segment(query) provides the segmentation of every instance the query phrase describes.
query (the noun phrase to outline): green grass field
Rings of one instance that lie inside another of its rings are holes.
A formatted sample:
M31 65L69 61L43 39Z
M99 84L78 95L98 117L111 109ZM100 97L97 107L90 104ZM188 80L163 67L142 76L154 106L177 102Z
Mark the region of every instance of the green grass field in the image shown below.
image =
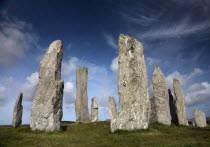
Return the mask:
M210 147L210 127L205 128L201 129L200 128L179 126L173 124L170 126L166 126L158 124L150 124L149 128L148 130L136 131L128 132L130 131L119 131L115 133L110 133L110 126L109 122L99 122L95 123L86 124L64 123L62 125L62 131L49 133L38 131L31 131L29 126L22 127L17 129L14 129L10 127L0 127L0 146L60 146L121 146L206 146Z

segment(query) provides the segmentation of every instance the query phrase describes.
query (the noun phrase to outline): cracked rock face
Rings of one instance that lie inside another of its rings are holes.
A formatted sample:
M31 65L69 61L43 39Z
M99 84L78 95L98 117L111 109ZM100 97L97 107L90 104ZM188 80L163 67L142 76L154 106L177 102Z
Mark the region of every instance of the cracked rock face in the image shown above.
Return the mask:
M176 103L175 105L176 100L174 95L171 90L172 89L168 89L169 98L169 102L170 108L171 119L173 123L178 123L177 112L176 107Z
M40 62L39 82L38 83L35 96L33 100L33 102L31 112L31 121L30 126L32 130L53 131L60 130L60 125L62 117L62 108L63 94L64 82L61 78L61 66L63 55L63 45L61 40L57 40L50 44L50 45L43 58Z
M206 117L205 113L200 110L196 109L194 109L193 112L196 126L199 127L206 127L207 125Z
M183 125L188 126L188 122L186 116L185 100L183 91L181 87L181 85L179 81L180 80L174 79L173 78L173 83L175 98L176 114L177 114L178 122L179 125Z
M152 123L157 122L157 119L155 105L155 98L153 97L154 98L150 98L151 109L150 110L150 118L149 122Z
M155 102L155 106L157 122L162 124L169 125L171 124L171 119L169 106L168 93L166 84L165 77L161 69L157 66L155 66L152 79L154 92Z
M19 93L18 99L16 101L14 108L13 115L13 119L12 124L14 128L18 128L21 124L22 122L22 118L23 106L22 105L23 93Z
M150 103L148 89L149 84L148 80L147 71L144 59L143 49L143 45L137 40L127 35L121 34L119 38L118 44L119 50L118 73L118 84L120 104L119 111L116 117L111 120L111 132L118 130L132 130L147 129L149 120L150 110Z
M91 108L91 122L94 122L98 121L98 103L96 98L92 98L91 101L92 101Z
M79 122L84 123L89 123L91 122L91 118L88 111L88 103L87 88L88 72L88 68L86 67L80 67L76 69L76 99L75 103L76 117L76 122L79 123Z
M116 103L113 97L111 96L109 96L109 111L110 119L111 119L115 118L117 114L116 107Z

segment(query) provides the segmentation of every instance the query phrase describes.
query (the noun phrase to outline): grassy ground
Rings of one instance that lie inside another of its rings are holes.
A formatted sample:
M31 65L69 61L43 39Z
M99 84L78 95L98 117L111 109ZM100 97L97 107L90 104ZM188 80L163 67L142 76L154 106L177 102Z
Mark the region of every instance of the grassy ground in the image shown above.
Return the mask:
M148 130L127 132L129 131L119 131L115 133L110 133L110 127L109 122L96 122L98 123L82 124L70 124L66 123L62 124L62 131L50 133L48 133L37 131L31 131L28 125L17 129L14 129L10 127L6 127L0 128L0 146L61 146L210 146L210 127L205 128L201 129L193 127L188 127L172 125L171 127L158 124L151 124Z

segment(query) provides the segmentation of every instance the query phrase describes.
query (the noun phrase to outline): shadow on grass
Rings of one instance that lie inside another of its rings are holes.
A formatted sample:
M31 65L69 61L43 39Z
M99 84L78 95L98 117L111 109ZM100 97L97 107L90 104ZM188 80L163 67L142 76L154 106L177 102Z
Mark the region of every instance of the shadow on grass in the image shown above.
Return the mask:
M61 126L61 131L67 131L67 126Z

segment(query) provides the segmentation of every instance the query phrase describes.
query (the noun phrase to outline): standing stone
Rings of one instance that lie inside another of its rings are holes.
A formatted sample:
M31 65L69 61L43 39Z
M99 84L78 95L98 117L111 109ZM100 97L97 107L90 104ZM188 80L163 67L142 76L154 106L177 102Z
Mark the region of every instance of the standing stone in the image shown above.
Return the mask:
M188 126L188 122L186 117L185 102L184 94L182 89L179 80L175 79L173 79L173 84L175 96L176 111L178 120L178 124L181 125L183 125Z
M194 109L193 112L196 126L199 127L206 127L207 125L206 121L206 117L205 113L200 110L196 109Z
M63 45L61 40L56 40L50 45L46 53L40 63L39 81L37 87L35 97L33 101L31 113L31 121L30 126L32 130L53 131L60 130L60 125L62 117L62 108L63 94L64 82L61 78L61 66L63 55Z
M91 121L91 119L88 110L88 105L87 88L88 71L88 68L86 67L80 67L76 69L76 99L75 103L76 117L76 122L79 123L79 122L84 123L90 123Z
M171 119L173 123L178 123L177 112L176 107L176 103L175 105L176 100L174 95L171 90L172 89L168 89L169 98L169 102L170 108Z
M150 110L150 118L149 122L152 123L157 122L157 119L155 105L155 98L153 97L154 98L150 98L151 109Z
M111 132L118 130L132 130L147 129L149 120L150 110L150 103L148 89L149 84L148 80L147 71L144 59L143 49L143 45L137 40L127 35L121 34L119 37L118 45L119 49L118 73L118 84L120 103L119 111L116 117L111 120Z
M91 108L91 122L94 122L98 121L98 103L96 98L92 98L91 101L92 101Z
M22 103L23 93L19 93L18 99L17 99L14 107L13 116L13 121L12 122L13 128L16 128L20 126L22 122L22 116L23 108Z
M111 119L115 118L117 114L116 107L116 103L113 97L111 96L109 96L109 111L110 119Z
M165 77L161 69L157 66L155 66L152 79L154 92L155 102L155 106L157 122L162 124L169 125L171 124L170 108L169 107L168 93L166 85Z

